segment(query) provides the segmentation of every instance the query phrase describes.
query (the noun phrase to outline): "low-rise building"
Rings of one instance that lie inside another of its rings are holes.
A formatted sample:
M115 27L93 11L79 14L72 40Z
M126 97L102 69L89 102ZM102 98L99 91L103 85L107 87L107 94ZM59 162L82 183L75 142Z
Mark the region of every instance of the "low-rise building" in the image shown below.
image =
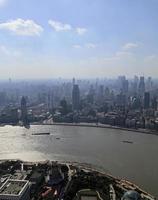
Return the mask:
M30 200L30 192L29 181L23 180L17 180L9 179L1 186L0 191L0 200Z

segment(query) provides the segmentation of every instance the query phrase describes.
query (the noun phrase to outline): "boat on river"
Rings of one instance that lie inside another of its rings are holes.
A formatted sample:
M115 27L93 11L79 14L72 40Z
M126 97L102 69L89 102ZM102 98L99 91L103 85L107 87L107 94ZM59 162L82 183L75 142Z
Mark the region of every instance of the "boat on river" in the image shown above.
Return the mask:
M125 141L121 141L124 143L133 144L133 142L128 140L123 140Z
M50 135L50 132L44 132L40 133L32 133L32 135L38 135L36 136L41 135Z

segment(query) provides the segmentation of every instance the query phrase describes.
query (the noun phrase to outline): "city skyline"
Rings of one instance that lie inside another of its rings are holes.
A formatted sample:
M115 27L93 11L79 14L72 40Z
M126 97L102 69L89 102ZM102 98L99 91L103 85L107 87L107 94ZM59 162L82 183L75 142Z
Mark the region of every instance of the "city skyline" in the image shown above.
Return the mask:
M132 77L136 74L140 76L149 76L156 77L158 72L157 66L158 62L157 34L158 32L157 23L158 13L157 15L158 0L149 0L129 1L121 0L117 1L101 0L96 2L95 0L87 1L82 0L78 1L66 0L45 1L17 0L0 0L0 11L1 15L0 26L0 78L6 79L10 77L14 79L23 78L53 78L57 77L70 78L74 77L79 78L114 77L124 74L128 77Z

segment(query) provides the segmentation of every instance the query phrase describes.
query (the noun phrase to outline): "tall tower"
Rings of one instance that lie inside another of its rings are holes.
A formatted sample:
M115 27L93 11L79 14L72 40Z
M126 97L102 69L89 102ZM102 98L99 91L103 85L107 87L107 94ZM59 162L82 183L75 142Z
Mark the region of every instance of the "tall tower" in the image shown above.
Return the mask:
M75 78L73 78L72 83L73 87L75 84Z
M26 103L27 105L26 98L23 96L21 100L21 119L24 125L28 124L27 112L27 108Z
M152 110L153 108L156 112L158 106L157 97L155 95L152 100L152 101L151 105L152 103Z
M149 92L150 91L152 90L152 78L150 77L148 77L146 84L146 88Z
M127 94L128 93L128 89L129 83L125 76L119 76L118 79L118 84L120 87L120 89L123 94Z
M51 91L48 92L47 101L47 107L49 111L52 111L53 109L54 104L52 103L54 103L53 100L53 92Z
M89 103L93 104L94 102L94 92L93 85L91 85L87 96L88 103Z
M104 103L104 86L102 85L99 86L97 97L98 95L97 100L98 104L100 104Z
M79 86L76 84L74 84L72 92L72 102L73 110L79 110L80 102L80 93Z
M133 88L133 93L134 95L137 94L138 90L138 84L139 80L138 76L134 76L133 86L132 90Z
M128 92L129 84L128 80L124 80L122 84L122 92L125 94L129 93Z
M139 88L139 94L142 98L143 97L145 90L145 86L144 77L142 75L140 78L139 86L138 90Z
M149 92L145 92L144 97L144 107L145 109L149 109L150 105L150 93Z

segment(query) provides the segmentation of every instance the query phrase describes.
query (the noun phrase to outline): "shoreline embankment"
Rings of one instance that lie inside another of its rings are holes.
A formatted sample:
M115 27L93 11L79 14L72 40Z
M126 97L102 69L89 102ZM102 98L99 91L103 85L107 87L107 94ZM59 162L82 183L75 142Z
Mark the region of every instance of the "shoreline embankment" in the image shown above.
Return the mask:
M82 127L103 128L108 129L112 129L124 131L135 132L146 134L147 134L157 135L158 137L158 131L155 131L147 129L140 129L128 128L116 126L114 126L103 124L85 123L59 123L53 122L55 123L38 123L40 124L36 123L30 124L31 125L51 125L55 126L53 125L60 126L67 126Z
M100 128L111 129L125 131L131 132L135 132L145 134L157 135L158 137L158 131L154 130L146 129L137 128L139 129L130 128L115 126L105 124L97 123L99 124L93 123L69 123L55 122L51 123L47 122L43 123L44 122L34 122L36 123L31 123L28 125L23 127L26 127L27 129L30 128L30 125L43 125L62 126L66 126L83 127ZM18 124L17 125L9 124L1 124L0 127L3 127L8 125L13 126L23 126Z

